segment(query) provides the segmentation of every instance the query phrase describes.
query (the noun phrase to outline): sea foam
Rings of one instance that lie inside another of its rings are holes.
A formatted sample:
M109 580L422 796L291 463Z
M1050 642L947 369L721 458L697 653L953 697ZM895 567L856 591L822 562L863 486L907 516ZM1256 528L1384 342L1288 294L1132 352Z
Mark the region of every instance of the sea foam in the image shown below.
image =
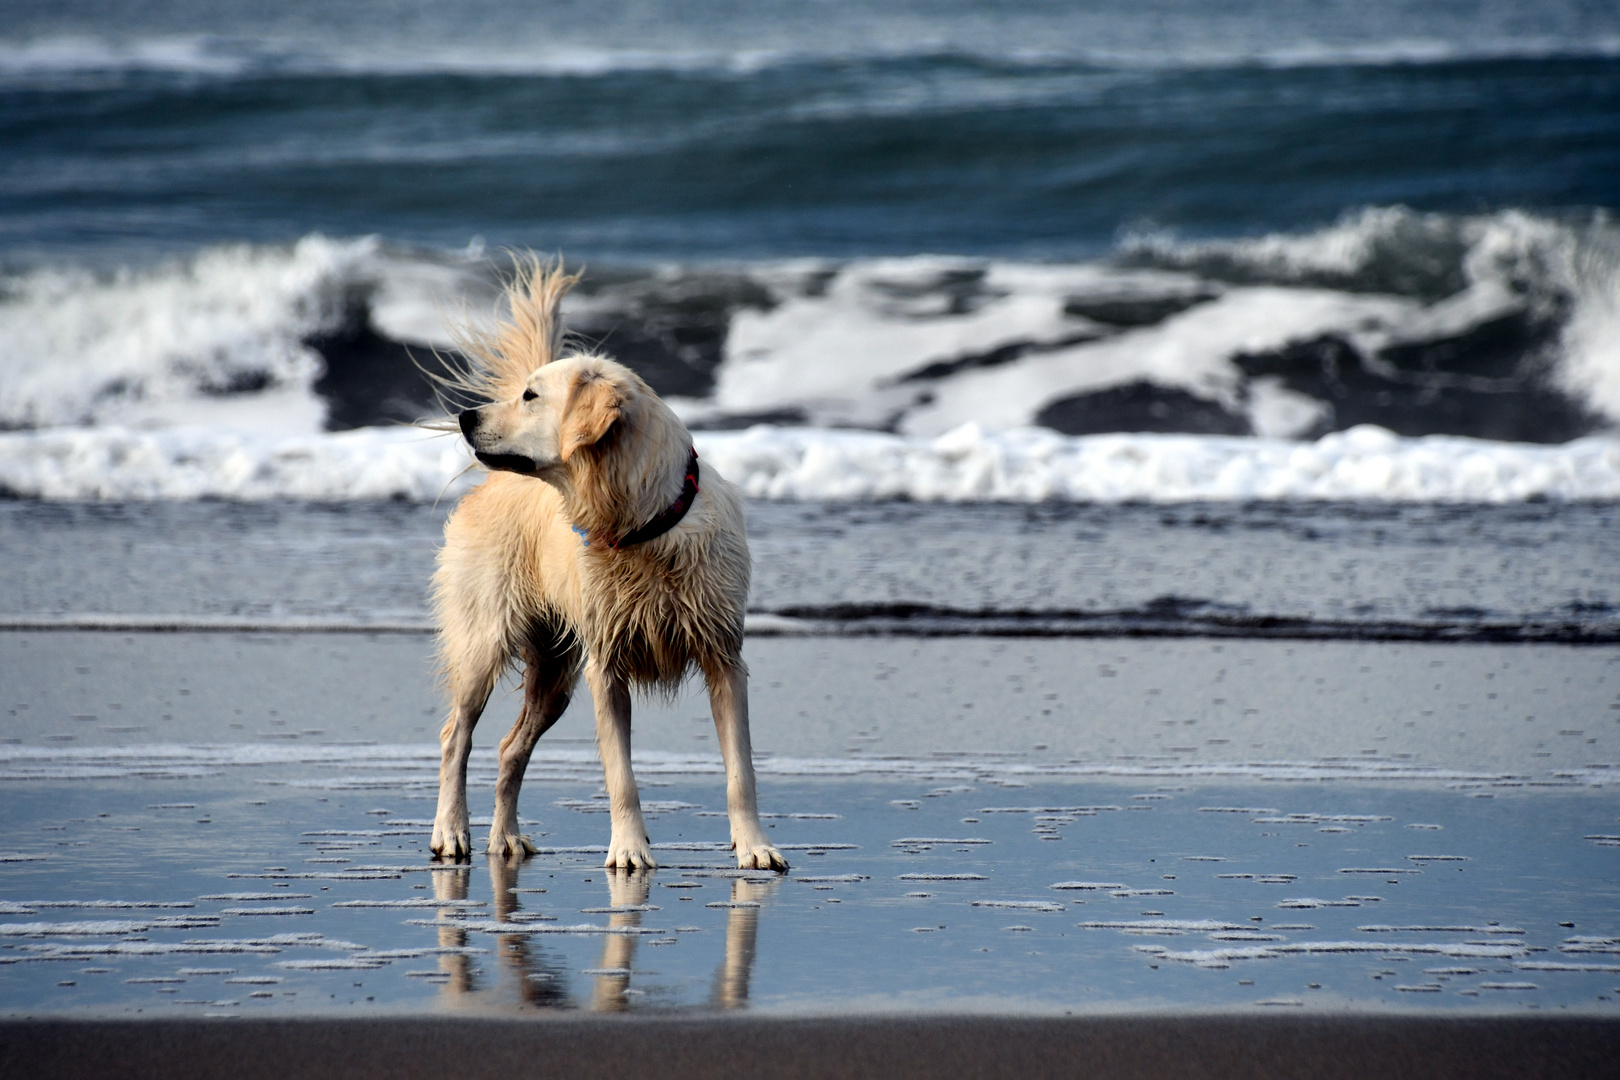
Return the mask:
M694 438L702 460L754 499L833 500L1154 502L1300 500L1498 503L1530 499L1605 500L1620 498L1620 438L1593 436L1555 447L1438 436L1404 439L1370 425L1328 435L1313 442L1218 436L1127 434L1069 437L1033 427L995 433L970 422L937 438L761 425L742 432L701 432ZM281 436L198 427L145 430L117 426L61 428L0 434L0 490L17 497L70 500L228 499L338 501L391 498L424 501L460 494L480 478L460 441L406 427Z
M1175 20L1079 10L1053 24L1044 16L1040 45L1032 44L1026 20L1006 12L990 26L979 17L955 18L931 10L924 30L904 5L884 14L865 10L856 22L817 10L788 37L781 35L780 10L729 11L719 23L694 22L689 13L671 23L649 11L629 25L606 7L599 23L582 12L569 12L565 25L548 25L541 12L525 9L519 28L509 19L497 20L495 33L476 19L458 19L453 32L431 22L378 32L378 19L361 14L352 21L363 33L323 24L321 34L265 34L256 22L236 27L227 16L203 33L172 33L162 20L143 34L139 18L114 34L83 32L0 37L0 79L31 85L81 77L155 73L219 79L309 75L436 74L606 77L633 71L751 71L800 65L954 61L1018 67L1216 68L1259 64L1274 67L1418 65L1486 60L1579 56L1608 57L1620 53L1620 36L1554 10L1537 13L1536 33L1475 6L1462 15L1436 9L1395 33L1382 20L1325 37L1313 18L1291 18L1289 6L1249 16L1265 23L1264 45L1231 34L1231 13L1221 16L1222 34L1197 19Z
M1500 503L1527 499L1610 500L1620 493L1620 231L1604 218L1577 223L1517 212L1461 216L1368 208L1318 231L1192 242L1154 233L1129 238L1107 260L1046 264L939 257L757 263L723 270L679 267L571 296L570 317L607 335L725 309L722 342L701 374L680 358L659 360L680 367L686 388L665 393L692 427L704 462L755 498L793 500L1173 502L1307 500ZM403 251L374 239L308 237L289 245L225 245L149 267L100 274L68 266L0 272L0 494L39 499L434 500L477 482L461 441L402 425L330 430L437 411L411 364L452 345L464 312L490 317L497 270L477 253ZM1498 378L1423 367L1477 337L1491 350L1540 334L1546 347ZM1313 372L1343 363L1411 409L1383 414L1366 385L1344 401ZM1436 435L1396 436L1365 417L1413 431L1482 431L1544 444ZM390 356L399 384L378 388L359 354ZM659 289L697 296L670 309L646 298ZM366 414L363 404L410 397ZM1155 434L1146 429L1250 434Z

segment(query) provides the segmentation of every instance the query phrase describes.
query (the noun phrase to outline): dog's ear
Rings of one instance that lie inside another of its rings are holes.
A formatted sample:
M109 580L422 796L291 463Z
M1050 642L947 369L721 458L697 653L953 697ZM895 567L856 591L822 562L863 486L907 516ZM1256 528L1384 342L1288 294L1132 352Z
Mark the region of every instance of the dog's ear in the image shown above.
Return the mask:
M612 381L594 372L585 372L574 384L561 420L559 434L561 460L565 462L580 448L593 445L600 441L621 417L622 395Z

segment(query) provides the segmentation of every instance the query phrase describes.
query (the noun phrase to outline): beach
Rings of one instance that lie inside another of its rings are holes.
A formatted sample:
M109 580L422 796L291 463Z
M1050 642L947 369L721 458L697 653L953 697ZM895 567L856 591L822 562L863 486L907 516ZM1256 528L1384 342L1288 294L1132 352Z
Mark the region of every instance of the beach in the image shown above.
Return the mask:
M756 609L745 648L762 810L794 869L786 876L728 869L720 762L701 695L637 702L633 742L659 871L609 875L598 867L606 820L586 693L539 745L520 808L539 853L524 862L435 863L428 855L442 709L422 588L439 511L385 505L332 510L216 504L60 512L19 505L6 517L8 533L72 567L96 565L95 550L142 552L123 589L91 589L66 570L13 585L0 650L10 716L0 775L11 791L3 982L12 1016L342 1016L699 1013L740 1009L768 1017L1244 1015L1294 1009L1315 1017L1611 1015L1616 1005L1614 835L1620 653L1600 616L1581 639L1501 635L1533 611L1572 611L1542 567L1550 561L1574 591L1613 571L1580 527L1519 558L1540 589L1516 588L1513 530L1491 510L1375 519L1381 543L1354 546L1360 561L1451 529L1498 553L1489 607L1442 624L1364 607L1361 630L1322 615L1356 610L1354 581L1331 573L1279 591L1241 571L1259 532L1268 567L1316 566L1324 530L1369 527L1348 510L1293 511L1282 539L1271 510L1225 511L1224 525L1187 527L1127 510L1088 517L1089 547L1046 544L1025 516L949 509L846 510L842 534L804 552L801 509L757 504ZM1087 563L1127 548L1150 583L1193 571L1231 591L1200 604L1121 604L1103 633L1075 613ZM918 534L947 537L917 578L914 563L843 565L869 534L895 536L895 512ZM508 682L478 729L470 784L476 834L492 799L493 747L517 709ZM988 612L929 602L972 581L995 600ZM1422 578L1438 591L1479 557L1456 551ZM1022 537L1048 557L983 565ZM1214 630L1199 615L1214 601L1249 621ZM1278 619L1271 597L1314 611L1314 622ZM808 588L834 604L810 617L800 609ZM1012 601L1044 590L1054 612Z
M22 0L0 32L0 892L0 1072L139 1075L614 1075L1587 1076L1613 1071L1620 1012L1620 15L1572 0L1359 8L955 0L730 6L351 3L158 7ZM619 359L687 426L703 486L723 475L743 496L752 561L743 643L763 822L792 871L739 871L727 846L723 767L700 688L634 702L633 753L657 871L606 872L607 798L585 689L535 751L518 810L536 853L513 862L484 856L498 742L517 713L516 672L500 683L473 740L470 862L430 857L443 717L429 585L447 517L484 475L455 428L444 386L531 252L582 274L563 306L571 349Z
M1599 1022L1542 1017L1446 1022L1431 1017L1288 1020L1184 1017L1081 1020L965 1018L763 1022L737 1016L703 1022L673 1020L528 1023L472 1018L417 1020L402 1024L319 1021L309 1024L246 1023L227 1027L202 1022L101 1024L49 1023L10 1028L2 1053L15 1052L22 1035L37 1052L9 1058L48 1075L77 1075L116 1056L129 1076L159 1076L345 1076L358 1069L382 1069L394 1075L436 1075L449 1068L473 1077L502 1077L525 1069L547 1068L582 1077L641 1075L696 1077L757 1075L763 1063L777 1076L804 1077L858 1074L910 1077L949 1075L1032 1077L1095 1075L1132 1078L1170 1075L1199 1077L1299 1075L1301 1061L1311 1061L1311 1076L1417 1075L1441 1077L1602 1074L1614 1057L1613 1027Z
M325 1075L358 1067L424 1076L446 1067L499 1076L516 1063L579 1075L652 1069L663 1075L754 1075L763 1055L784 1075L1294 1075L1308 1061L1315 1075L1594 1075L1614 1054L1620 971L1615 961L1615 701L1620 655L1613 646L1294 642L1198 638L762 637L748 641L762 810L793 871L785 875L729 870L720 765L700 701L637 705L637 767L659 870L631 876L598 868L607 829L586 701L579 702L538 748L523 791L522 822L540 851L526 860L439 864L425 852L438 772L430 640L417 633L53 631L0 632L0 665L18 712L0 756L9 827L0 928L0 1056L41 1076L74 1076L114 1056L130 1075ZM496 699L479 732L470 789L475 835L489 819L496 739L516 706Z

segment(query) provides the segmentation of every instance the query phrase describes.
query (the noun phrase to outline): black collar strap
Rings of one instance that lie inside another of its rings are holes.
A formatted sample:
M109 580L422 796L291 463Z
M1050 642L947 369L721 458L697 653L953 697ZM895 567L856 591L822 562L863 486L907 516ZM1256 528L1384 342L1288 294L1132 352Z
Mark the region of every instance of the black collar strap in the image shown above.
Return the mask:
M682 491L673 503L657 516L639 528L615 541L607 541L610 548L618 549L647 542L661 536L672 529L682 520L693 504L699 491L699 475L698 456L695 446L690 452Z

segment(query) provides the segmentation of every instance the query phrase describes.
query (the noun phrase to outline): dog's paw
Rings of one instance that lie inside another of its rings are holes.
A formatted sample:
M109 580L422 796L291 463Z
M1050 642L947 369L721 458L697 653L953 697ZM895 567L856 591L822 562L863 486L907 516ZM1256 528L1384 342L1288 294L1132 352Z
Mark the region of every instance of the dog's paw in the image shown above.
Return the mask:
M517 833L492 828L490 834L487 847L487 854L507 858L532 856L537 850L530 837Z
M738 868L783 871L789 870L789 864L782 854L770 843L762 840L752 843L734 842Z
M441 818L436 819L429 848L435 856L455 860L470 859L472 851L470 828L464 816L458 821Z
M628 841L616 834L611 839L603 866L607 868L614 868L626 870L647 870L656 869L657 864L650 851L650 842L644 837L638 840Z

